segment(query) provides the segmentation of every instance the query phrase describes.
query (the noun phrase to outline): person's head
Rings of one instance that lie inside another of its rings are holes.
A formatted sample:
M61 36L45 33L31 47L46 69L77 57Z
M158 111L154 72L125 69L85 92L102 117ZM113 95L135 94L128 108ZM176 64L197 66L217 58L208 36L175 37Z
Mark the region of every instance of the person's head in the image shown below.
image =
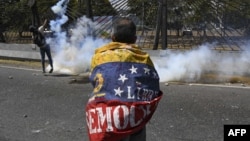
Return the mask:
M29 27L29 31L32 32L37 32L37 28L35 26L31 25Z
M132 43L132 44L136 42L137 37L136 36L136 26L133 21L128 18L120 18L118 19L117 19L113 25L112 33L111 38L112 36L112 41L116 42L127 43Z

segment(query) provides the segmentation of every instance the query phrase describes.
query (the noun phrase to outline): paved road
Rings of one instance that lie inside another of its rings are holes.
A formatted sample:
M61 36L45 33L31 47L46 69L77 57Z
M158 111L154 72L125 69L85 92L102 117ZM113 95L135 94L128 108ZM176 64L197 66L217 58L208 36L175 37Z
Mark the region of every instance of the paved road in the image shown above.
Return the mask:
M86 131L85 114L84 110L88 95L91 91L91 85L82 80L77 77L77 83L70 83L75 76L71 76L55 74L48 76L44 76L40 70L26 69L18 69L11 67L7 67L0 64L0 141L88 141ZM158 109L147 127L147 141L223 141L223 124L250 124L250 89L247 87L239 86L231 87L211 85L179 84L170 84L167 86L162 83L161 87L165 95L159 105Z

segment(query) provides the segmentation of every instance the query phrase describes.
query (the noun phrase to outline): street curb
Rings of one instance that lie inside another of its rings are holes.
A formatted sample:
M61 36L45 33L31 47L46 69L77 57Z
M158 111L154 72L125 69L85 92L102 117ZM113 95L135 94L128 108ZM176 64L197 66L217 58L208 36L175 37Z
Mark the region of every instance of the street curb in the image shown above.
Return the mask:
M8 44L0 43L0 58L5 59L21 60L25 60L40 61L41 57L40 56L40 52L38 48L33 44Z

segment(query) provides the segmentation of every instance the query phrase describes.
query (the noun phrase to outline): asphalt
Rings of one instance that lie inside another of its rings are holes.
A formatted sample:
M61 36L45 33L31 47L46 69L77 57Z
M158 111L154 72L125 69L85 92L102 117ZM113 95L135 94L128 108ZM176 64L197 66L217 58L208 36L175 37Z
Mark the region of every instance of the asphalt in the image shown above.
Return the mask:
M40 70L15 67L0 66L0 112L0 141L88 141L87 128L85 117L85 106L88 100L88 96L92 91L93 87L88 81L69 83L73 76L60 75L52 73L45 76ZM159 103L158 107L151 120L147 125L147 141L223 141L224 130L223 129L224 125L243 125L250 124L250 101L249 88L240 86L236 87L227 87L224 85L219 86L190 84L172 84L166 85L162 82L160 85L164 95ZM245 141L238 139L232 139L235 141Z
M8 67L0 67L1 88L0 97L0 109L1 113L0 122L0 141L67 141L71 140L78 141L87 141L86 124L84 120L84 105L92 88L90 84L81 81L80 85L77 84L79 77L72 80L72 76L68 76L53 74L46 77L37 70ZM199 84L183 84L161 83L161 87L164 95L156 112L147 127L147 141L156 141L223 141L223 129L224 125L229 124L241 125L250 123L249 108L249 87L232 85L234 86ZM32 44L4 44L0 43L0 58L5 58L23 60L40 60L39 48ZM153 51L149 53L155 57L159 52Z

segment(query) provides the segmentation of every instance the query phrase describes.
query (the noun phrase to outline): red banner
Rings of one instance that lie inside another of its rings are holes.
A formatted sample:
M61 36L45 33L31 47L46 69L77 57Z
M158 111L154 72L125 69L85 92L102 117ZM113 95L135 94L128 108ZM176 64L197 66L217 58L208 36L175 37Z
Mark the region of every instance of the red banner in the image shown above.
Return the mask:
M130 102L112 101L108 101L105 103L100 103L92 102L88 103L86 111L86 118L88 126L88 130L90 141L117 141L126 137L127 136L136 132L143 128L150 119L155 111L160 100L162 96L159 96L151 101L143 102L135 102L137 103Z

